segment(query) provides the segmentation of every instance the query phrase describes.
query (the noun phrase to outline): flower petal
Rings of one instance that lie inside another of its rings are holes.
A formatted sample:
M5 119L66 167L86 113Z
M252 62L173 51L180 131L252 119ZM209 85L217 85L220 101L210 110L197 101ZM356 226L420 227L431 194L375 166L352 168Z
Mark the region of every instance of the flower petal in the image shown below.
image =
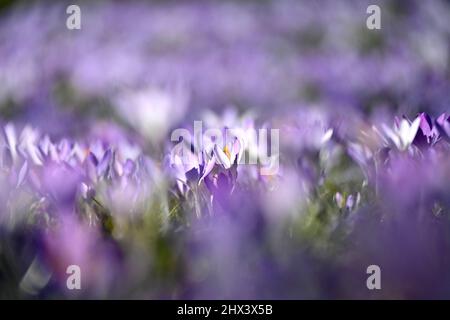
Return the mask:
M222 164L225 169L229 169L231 166L231 162L230 160L223 150L217 146L217 143L214 147L214 154L216 157L219 163Z

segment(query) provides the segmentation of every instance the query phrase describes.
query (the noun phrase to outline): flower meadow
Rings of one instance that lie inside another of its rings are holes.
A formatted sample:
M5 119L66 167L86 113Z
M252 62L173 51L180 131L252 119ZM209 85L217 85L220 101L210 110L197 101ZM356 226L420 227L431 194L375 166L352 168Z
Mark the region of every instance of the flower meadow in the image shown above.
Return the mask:
M66 29L66 5L61 2L16 2L0 8L0 299L387 299L450 298L450 6L449 1L249 1L187 1L81 2L81 30ZM366 8L372 3L381 7L381 30L368 30ZM380 266L382 288L372 290L366 285L369 265ZM81 288L68 288L68 266L80 268Z

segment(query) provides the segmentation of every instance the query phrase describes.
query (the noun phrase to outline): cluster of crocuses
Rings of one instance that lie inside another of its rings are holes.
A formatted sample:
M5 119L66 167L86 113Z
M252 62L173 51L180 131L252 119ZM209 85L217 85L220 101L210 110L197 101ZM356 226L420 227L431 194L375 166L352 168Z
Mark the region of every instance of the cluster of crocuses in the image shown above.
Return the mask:
M1 225L4 245L11 244L13 234L25 226L38 232L38 246L17 284L20 295L40 296L76 294L64 290L65 266L75 264L87 271L85 289L79 296L112 297L107 291L117 288L117 296L124 296L138 282L152 274L159 283L144 289L150 297L173 296L173 283L184 288L176 297L205 297L217 285L217 297L227 297L245 292L242 297L272 297L276 294L258 295L258 280L270 287L275 285L266 276L300 275L290 268L304 259L311 259L310 266L321 268L332 261L331 274L340 269L345 280L353 269L371 261L395 268L399 263L391 251L407 245L403 240L393 240L394 233L408 238L409 228L427 236L437 224L437 238L413 241L420 252L450 245L445 239L445 218L450 203L445 193L450 175L450 166L442 162L450 153L448 136L450 121L445 113L434 119L423 112L412 120L395 118L393 125L360 125L352 137L324 114L304 109L297 120L286 121L281 131L281 169L274 177L259 176L257 164L239 165L239 160L252 144L243 135L221 144L207 138L196 153L190 144L179 143L167 151L166 157L158 159L124 138L110 144L98 139L54 139L28 126L19 130L11 123L4 125L1 143ZM274 269L252 273L233 269L251 264L246 255L251 252L258 263L271 264ZM302 270L299 288L291 288L287 296L298 297L300 287L306 285L306 275L319 282L324 273L308 273ZM228 266L222 272L211 265L198 275L203 259ZM383 236L387 251L370 245L371 236ZM234 117L234 125L256 126L251 119ZM352 286L337 287L339 294L353 296L348 291ZM431 267L441 270L447 264L432 260ZM343 260L334 255L345 247L349 248ZM414 248L405 260L415 262L417 253ZM400 294L407 296L404 286L394 281ZM304 133L311 138L297 145L290 139L304 139ZM351 249L353 240L368 245ZM411 274L424 276L422 267ZM288 258L288 270L279 264ZM221 277L230 280L234 285L222 283ZM237 282L250 286L246 292ZM186 278L180 277L178 269L184 270ZM365 296L357 287L355 296ZM311 258L303 250L313 250ZM241 240L246 242L245 249L240 247ZM428 288L427 294L439 294ZM144 243L151 246L147 254ZM207 286L206 279L213 281ZM264 241L269 247L261 246Z
M18 270L14 270L8 279L4 279L5 288L12 283L12 293L5 291L1 295L22 296L53 295L65 284L67 266L75 265L85 270L82 296L107 296L118 273L121 264L120 251L114 239L124 232L124 223L133 221L146 210L147 206L153 201L154 185L163 184L158 169L150 158L144 155L138 146L130 142L124 137L111 144L98 138L88 139L84 142L64 138L57 140L28 126L20 130L11 122L2 127L1 147L0 225L2 254L6 260L7 268L19 264ZM33 249L22 257L20 253L23 247L15 242L16 234L21 234L28 241L33 241Z

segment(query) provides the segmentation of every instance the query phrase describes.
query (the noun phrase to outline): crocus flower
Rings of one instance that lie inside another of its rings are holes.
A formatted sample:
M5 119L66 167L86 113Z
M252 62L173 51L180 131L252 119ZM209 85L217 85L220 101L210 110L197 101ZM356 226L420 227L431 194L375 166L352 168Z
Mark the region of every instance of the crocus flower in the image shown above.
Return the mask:
M440 136L441 137L448 142L450 142L450 116L447 115L447 113L442 113L435 121L435 126L439 132Z
M53 270L52 277L62 289L66 296L76 295L78 292L72 292L66 289L67 274L66 271L68 267L74 265L80 268L81 289L84 296L98 297L104 295L108 289L113 288L115 283L118 284L115 280L120 269L120 254L117 247L112 243L102 238L98 229L80 221L74 216L64 214L57 225L44 236L44 246L42 255L45 259L46 266Z
M339 192L337 192L334 197L334 199L339 209L344 209L344 208L349 211L351 211L358 207L359 204L361 200L361 196L359 192L356 193L356 195L350 194L346 197L342 194Z
M195 154L191 151L190 146L187 146L183 143L176 145L171 151L170 155L166 159L170 168L170 173L172 173L175 179L178 186L179 190L182 194L186 193L189 187L187 182L198 183L202 171L204 166L203 163L203 157Z

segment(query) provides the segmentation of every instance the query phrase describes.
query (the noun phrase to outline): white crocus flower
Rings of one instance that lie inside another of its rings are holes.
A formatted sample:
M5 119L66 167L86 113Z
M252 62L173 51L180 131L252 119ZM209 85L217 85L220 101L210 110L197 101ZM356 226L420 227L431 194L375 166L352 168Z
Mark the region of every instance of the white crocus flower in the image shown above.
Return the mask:
M383 124L383 130L387 137L398 149L403 151L409 148L417 134L420 124L420 118L418 117L411 123L406 119L402 119L399 124L394 127L394 129L390 128Z

